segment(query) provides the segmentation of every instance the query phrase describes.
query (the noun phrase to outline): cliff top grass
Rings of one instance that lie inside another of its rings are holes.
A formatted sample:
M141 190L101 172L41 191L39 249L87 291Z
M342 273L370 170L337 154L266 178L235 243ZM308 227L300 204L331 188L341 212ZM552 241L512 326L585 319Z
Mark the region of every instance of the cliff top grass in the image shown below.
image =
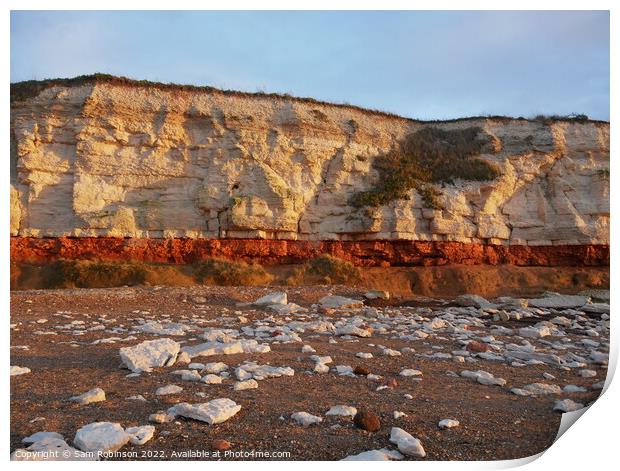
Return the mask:
M387 111L372 109L346 103L332 103L308 97L298 97L288 94L261 92L249 92L234 90L225 90L210 86L187 85L171 83L165 83L141 80L101 73L96 73L70 78L60 78L23 81L10 84L10 103L27 100L40 94L43 90L55 86L61 86L68 87L86 85L105 84L128 87L144 87L170 91L200 92L217 95L247 97L270 98L277 100L287 100L324 106L331 106L358 111L366 114L389 117L417 123L446 123L471 120L489 119L503 121L536 121L548 124L554 122L578 122L609 123L606 121L592 120L583 114L561 115L538 115L532 119L497 115L474 116L442 120L422 120L404 117Z

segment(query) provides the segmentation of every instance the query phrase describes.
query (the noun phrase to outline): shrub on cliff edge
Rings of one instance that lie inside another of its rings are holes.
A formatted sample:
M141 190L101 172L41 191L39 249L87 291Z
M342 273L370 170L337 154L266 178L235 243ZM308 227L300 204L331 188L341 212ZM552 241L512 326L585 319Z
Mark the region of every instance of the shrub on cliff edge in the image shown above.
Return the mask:
M371 190L354 194L350 200L350 204L357 208L368 206L374 207L388 204L396 199L408 199L409 190L415 189L421 196L425 207L440 209L437 199L439 192L433 185L440 183L453 183L455 179L474 181L494 180L500 173L493 165L476 157L480 154L483 148L489 141L488 135L482 134L482 129L478 127L471 127L463 129L446 130L434 127L427 127L406 136L397 148L375 159L373 165L379 174L377 182Z

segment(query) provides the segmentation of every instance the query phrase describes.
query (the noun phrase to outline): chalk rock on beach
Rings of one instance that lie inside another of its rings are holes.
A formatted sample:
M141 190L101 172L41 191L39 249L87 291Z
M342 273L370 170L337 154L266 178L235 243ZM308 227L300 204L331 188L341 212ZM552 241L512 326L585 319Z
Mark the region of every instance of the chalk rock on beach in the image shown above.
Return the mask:
M310 414L306 412L297 412L293 414L292 413L291 418L295 421L305 427L310 425L317 424L324 420L320 417Z
M35 441L32 445L25 449L16 449L10 456L10 461L89 461L96 460L96 457L87 456L81 451L70 446L61 438L57 438L50 436Z
M558 411L563 413L576 411L584 408L584 405L576 402L569 399L566 399L558 401L554 404L553 410Z
M373 334L370 329L364 329L352 324L347 324L336 328L335 334L339 336L346 335L355 336L364 338L369 337Z
M31 372L30 368L25 367L15 366L11 366L10 369L10 376L16 376L26 374Z
M99 388L94 388L81 395L71 397L70 400L78 403L84 405L97 402L105 401L106 399L105 393L103 389Z
M348 416L353 417L357 414L357 410L355 407L343 405L338 405L336 406L332 406L326 413L326 415L339 416Z
M266 306L278 304L285 305L288 303L287 294L286 292L276 292L269 294L258 299L251 304L259 306Z
M390 438L390 442L395 444L400 452L406 455L425 458L426 454L425 451L420 441L402 429L394 426L391 430Z
M358 309L363 307L363 301L353 299L340 296L325 296L319 300L319 304L322 308L327 309Z
M170 385L163 386L158 388L155 392L156 395L166 395L175 394L180 392L183 391L183 388L179 386L174 384L170 384Z
M382 461L399 460L404 457L394 450L381 449L379 450L371 450L367 451L354 455L349 455L340 461Z
M211 425L221 423L229 419L235 415L241 410L241 406L230 399L226 398L218 398L205 403L194 404L182 403L176 405L168 409L167 413L176 417L180 416L205 422Z
M447 429L459 426L460 424L461 423L457 420L451 419L443 419L438 423L438 427L442 429Z
M26 437L21 441L24 443L35 443L39 441L50 439L55 439L64 440L64 438L60 433L54 432L41 431L30 435L30 436Z
M82 427L77 431L73 442L80 450L90 452L109 452L116 451L130 441L131 437L118 423L102 422L95 422Z
M454 303L460 306L467 307L474 307L480 309L484 309L493 308L497 306L491 303L483 297L477 295L469 294L461 295L454 299Z
M135 445L142 445L149 441L153 436L155 431L155 427L150 425L142 425L144 426L139 426L127 428L125 432L130 435L130 442Z
M542 298L532 299L529 300L529 307L564 309L579 308L585 305L591 299L587 296L575 295L565 295L549 292L544 294Z
M172 339L166 338L161 339L146 341L131 347L125 347L120 349L120 354L122 362L132 371L138 373L151 371L153 367L158 367L169 366L174 363L176 357L180 350L180 344Z
M188 353L191 358L202 356L225 355L243 353L266 353L270 351L269 345L265 344L260 344L255 340L251 339L249 340L241 340L225 342L222 342L215 340L192 346L184 346L183 351Z

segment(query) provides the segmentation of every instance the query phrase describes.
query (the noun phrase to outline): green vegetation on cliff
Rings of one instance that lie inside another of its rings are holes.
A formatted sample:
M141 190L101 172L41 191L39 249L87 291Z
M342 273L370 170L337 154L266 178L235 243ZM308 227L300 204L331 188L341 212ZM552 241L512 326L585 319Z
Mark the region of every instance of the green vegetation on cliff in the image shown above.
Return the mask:
M405 137L398 147L375 159L373 165L380 175L372 190L356 193L350 200L351 205L358 208L369 206L375 207L387 204L398 199L408 199L408 194L413 188L420 194L426 207L438 209L440 204L437 202L438 190L432 185L440 183L453 183L455 179L474 181L494 180L500 174L494 166L476 157L489 140L480 127L469 127L464 129L446 130L434 127L426 127Z

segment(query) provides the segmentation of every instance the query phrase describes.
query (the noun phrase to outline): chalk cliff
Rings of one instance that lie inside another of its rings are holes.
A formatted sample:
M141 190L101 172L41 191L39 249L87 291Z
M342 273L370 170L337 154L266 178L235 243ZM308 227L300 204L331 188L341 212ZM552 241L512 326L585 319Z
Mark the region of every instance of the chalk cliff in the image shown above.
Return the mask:
M11 101L11 235L21 237L86 237L224 239L268 239L318 241L447 241L478 244L546 246L551 245L605 245L609 243L609 123L587 121L536 121L502 118L482 118L426 123L356 108L294 98L95 81L43 87L40 92ZM477 128L485 143L476 159L492 164L498 175L491 180L477 181L456 178L452 181L433 183L436 204L430 205L414 187L405 196L374 207L352 207L352 196L375 187L381 175L375 162L414 132L430 127L451 131Z

